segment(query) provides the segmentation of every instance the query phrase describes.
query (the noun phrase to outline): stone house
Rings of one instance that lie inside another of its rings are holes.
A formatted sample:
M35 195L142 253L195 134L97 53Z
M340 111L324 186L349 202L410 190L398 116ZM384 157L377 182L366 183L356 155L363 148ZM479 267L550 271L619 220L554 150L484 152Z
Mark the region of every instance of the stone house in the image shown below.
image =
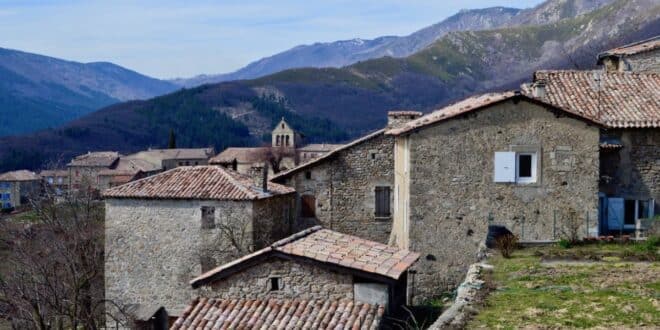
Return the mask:
M70 189L76 191L82 189L88 189L94 191L99 191L99 172L103 170L114 169L117 165L121 156L118 152L106 151L101 152L92 152L74 157L67 165Z
M296 221L294 229L299 230L319 224L329 229L383 243L388 243L391 229L394 176L393 137L385 135L385 129L381 129L351 142L320 157L287 171L275 175L271 180L296 188ZM389 127L419 117L422 113L414 112L390 112L388 117Z
M4 173L0 175L0 209L10 209L19 207L23 204L27 203L29 198L35 197L36 195L40 193L41 185L41 177L33 172L25 170L19 170Z
M604 66L605 70L612 72L635 71L640 72L644 71L660 73L660 35L656 37L640 41L606 51L598 55L597 64Z
M532 85L527 88L527 93L533 96L532 89L536 86L542 86L543 92L537 96L540 100L571 111L583 114L601 122L603 126L600 131L598 192L599 204L597 217L599 225L597 232L602 235L629 233L640 229L640 220L654 217L660 198L660 94L660 73L647 72L577 71L557 71L539 71L535 73Z
M153 175L162 171L161 167L155 164L139 158L132 158L128 157L120 157L113 169L103 169L98 172L98 177L97 186L100 191L130 182L131 181Z
M69 187L69 171L65 170L43 170L39 174L44 182L45 186L50 188L55 195L62 195L68 191Z
M547 241L555 239L566 229L571 208L581 217L574 222L581 236L597 231L599 143L600 124L590 119L515 92L485 94L469 98L389 130L385 134L395 137L394 156L394 216L391 242L400 247L418 251L423 255L410 278L411 293L416 301L421 301L458 284L470 264L476 261L490 224L504 225L524 241ZM584 221L585 213L593 217L591 222Z
M184 166L109 189L104 192L106 217L105 226L105 298L121 307L140 305L138 309L153 310L155 305L164 307L170 315L179 316L192 297L193 291L188 283L192 278L222 263L260 248L290 234L291 210L294 200L293 189L264 180L257 182L253 179L224 168L215 166Z
M150 149L132 154L127 156L128 159L135 159L144 161L152 164L152 166L164 171L180 166L188 166L207 165L209 160L215 153L214 148L175 148L171 149Z
M262 168L264 163L268 163L270 171L269 175L292 168L303 162L308 161L321 156L340 146L336 144L316 144L304 145L304 135L294 130L283 118L271 132L271 145L267 146L247 148L230 147L209 160L209 164L218 165L235 170L243 174L249 174L256 169Z
M395 309L406 303L406 280L408 268L419 258L419 254L350 235L343 234L315 226L272 244L265 248L204 273L190 282L193 287L200 289L199 295L207 298L224 299L286 299L333 300L346 299L361 303L383 306L387 309Z

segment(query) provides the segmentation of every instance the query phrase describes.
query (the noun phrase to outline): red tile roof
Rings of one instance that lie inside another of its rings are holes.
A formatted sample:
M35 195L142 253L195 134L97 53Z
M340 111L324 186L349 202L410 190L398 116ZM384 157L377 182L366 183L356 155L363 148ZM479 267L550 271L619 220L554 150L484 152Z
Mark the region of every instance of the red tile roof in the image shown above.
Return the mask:
M234 158L239 163L249 163L262 162L267 160L269 149L268 147L240 148L231 147L226 149L217 155L209 159L209 164L227 164L233 162Z
M0 174L0 181L36 181L42 178L35 173L27 170L16 170L18 171L13 171Z
M545 95L540 100L579 115L599 122L606 126L615 128L638 127L660 127L660 74L656 73L626 72L605 72L601 70L589 71L555 70L545 70L534 73L534 82L545 81ZM524 93L532 97L531 87L524 88Z
M197 298L187 307L182 316L177 319L170 329L377 329L384 313L384 307L346 300L279 300L275 299L265 300L222 300L203 298Z
M194 288L223 278L232 274L250 261L256 258L264 258L271 255L281 254L341 267L390 279L397 280L419 257L418 253L390 246L350 235L344 234L317 226L302 231L291 236L274 243L270 246L211 270L194 279L190 283Z
M90 152L86 154L80 155L75 157L67 166L84 166L105 167L109 167L113 165L118 159L121 155L117 152Z
M245 176L228 169L217 166L182 166L162 173L106 190L103 194L104 197L115 198L167 199L193 199L216 200L252 200L266 198L276 195L294 193L295 189L275 183L268 183L268 192L263 192L261 188L254 185L252 178Z
M456 103L452 104L421 117L410 121L396 128L391 129L387 131L387 134L394 135L398 135L412 131L422 127L446 120L455 116L481 108L510 98L516 95L512 90L508 92L498 93L489 93L467 98Z
M599 64L603 57L613 56L628 55L632 55L648 51L654 50L660 48L660 35L652 38L645 40L633 43L623 46L608 50L598 55Z

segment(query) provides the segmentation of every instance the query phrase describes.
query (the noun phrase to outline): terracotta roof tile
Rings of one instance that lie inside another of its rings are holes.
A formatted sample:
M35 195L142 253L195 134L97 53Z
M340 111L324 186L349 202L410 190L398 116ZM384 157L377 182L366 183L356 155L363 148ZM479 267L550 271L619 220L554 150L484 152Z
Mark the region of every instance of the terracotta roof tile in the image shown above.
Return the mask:
M18 171L13 171L0 174L0 181L36 181L42 179L36 173L26 170L16 170Z
M117 152L90 152L89 153L77 156L67 165L69 166L87 166L108 167L112 166L118 159L121 155Z
M281 253L296 257L308 259L324 263L337 265L390 278L396 280L419 258L419 254L411 251L390 247L380 243L326 229L316 226L305 230L274 243L270 246L213 269L190 281L194 288L206 283L221 279L233 269L247 261L257 257L272 253Z
M509 92L497 93L489 93L467 98L456 103L447 106L443 108L432 112L426 115L408 122L399 127L388 130L386 134L397 135L412 131L418 128L433 124L476 109L498 102L505 100L514 96L516 92L510 91Z
M117 198L169 199L193 199L216 200L251 200L271 197L275 195L286 194L296 192L293 188L274 183L268 183L268 192L262 192L260 187L256 187L251 178L225 168L217 166L182 166L162 173L106 190L103 194L104 197Z
M660 35L652 38L633 43L623 46L608 50L598 55L599 62L603 57L613 56L628 55L632 55L648 51L654 50L660 48Z
M231 147L226 149L217 155L209 159L209 164L227 164L233 162L234 159L236 159L238 163L247 163L262 162L267 160L268 152L269 148L267 147L241 148Z
M605 72L601 70L587 71L557 70L548 71L544 70L534 73L534 81L544 81L546 85L545 90L545 96L538 99L578 115L586 117L610 127L618 128L635 127L660 127L660 74L656 73L626 72ZM531 86L524 89L525 94L531 97Z
M334 329L378 329L384 313L384 306L374 305L346 300L281 300L277 299L261 300L242 299L238 300L226 300L203 298L197 298L189 305L181 316L175 322L170 329Z

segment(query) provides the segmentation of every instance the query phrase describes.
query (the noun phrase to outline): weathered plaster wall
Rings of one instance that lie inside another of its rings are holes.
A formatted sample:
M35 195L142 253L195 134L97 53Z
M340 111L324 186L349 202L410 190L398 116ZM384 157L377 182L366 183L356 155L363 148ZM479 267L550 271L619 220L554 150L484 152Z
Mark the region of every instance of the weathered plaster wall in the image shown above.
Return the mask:
M393 137L380 135L369 140L339 152L333 157L312 165L298 172L278 181L295 188L298 195L296 212L297 218L293 231L297 231L318 224L330 229L383 243L388 243L392 223L391 217L381 218L375 218L375 186L387 186L391 188L390 199L390 209L393 202L393 183L394 179L393 170ZM300 216L300 197L304 195L313 195L316 199L316 218L304 218ZM307 179L307 171L311 175L311 179Z
M608 137L619 138L623 147L619 149L601 151L601 166L602 170L600 184L600 190L608 196L622 197L628 199L655 199L657 204L660 200L660 129L621 129L609 130L603 133Z
M312 264L274 258L244 270L227 278L200 288L200 292L202 296L227 299L252 298L277 298L300 299L353 299L353 280L351 275L332 272ZM280 277L282 287L280 291L269 291L269 282L271 277Z
M591 216L590 230L596 231L599 156L598 151L599 129L579 120L565 117L561 118L537 105L523 101L517 102L510 101L426 128L410 135L410 190L409 213L410 249L423 255L416 264L412 292L416 302L457 286L470 264L475 262L480 243L485 239L490 217L493 224L503 224L523 240L550 240L558 237L553 225L555 212L559 228L569 208L575 209L583 222L587 211ZM518 146L538 147L540 167L539 183L526 185L493 182L494 156L495 151L509 151ZM587 233L583 225L579 232Z

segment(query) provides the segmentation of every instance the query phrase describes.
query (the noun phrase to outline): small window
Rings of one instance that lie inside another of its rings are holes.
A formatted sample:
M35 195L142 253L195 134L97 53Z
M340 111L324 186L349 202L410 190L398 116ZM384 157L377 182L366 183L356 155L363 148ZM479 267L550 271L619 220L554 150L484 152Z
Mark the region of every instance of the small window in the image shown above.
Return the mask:
M375 216L381 218L390 217L390 187L386 186L380 186L375 188Z
M2 200L5 200L6 201L11 199L11 194L7 193L3 194L2 195Z
M285 138L285 145L288 146L290 145L290 141L288 140L290 140L288 134Z
M201 209L202 217L201 221L201 225L202 229L211 229L215 228L215 207L205 206L204 205Z
M312 178L312 174L311 171L306 171L305 174L305 178L309 180L310 179Z
M280 137L278 134L276 137L276 146L280 146Z
M305 195L301 197L301 217L315 217L315 209L316 203L315 196L311 195Z
M52 185L54 182L54 178L52 177L48 177L47 180L48 183Z
M370 153L370 156L372 160L375 160L376 158L376 153Z
M60 185L63 181L63 178L61 177L58 178L58 182Z
M516 183L532 183L536 182L536 153L516 153Z
M270 278L269 279L269 291L273 292L274 291L281 291L282 289L282 281L280 277L272 277Z
M194 165L198 165L198 162L196 161L195 160Z

